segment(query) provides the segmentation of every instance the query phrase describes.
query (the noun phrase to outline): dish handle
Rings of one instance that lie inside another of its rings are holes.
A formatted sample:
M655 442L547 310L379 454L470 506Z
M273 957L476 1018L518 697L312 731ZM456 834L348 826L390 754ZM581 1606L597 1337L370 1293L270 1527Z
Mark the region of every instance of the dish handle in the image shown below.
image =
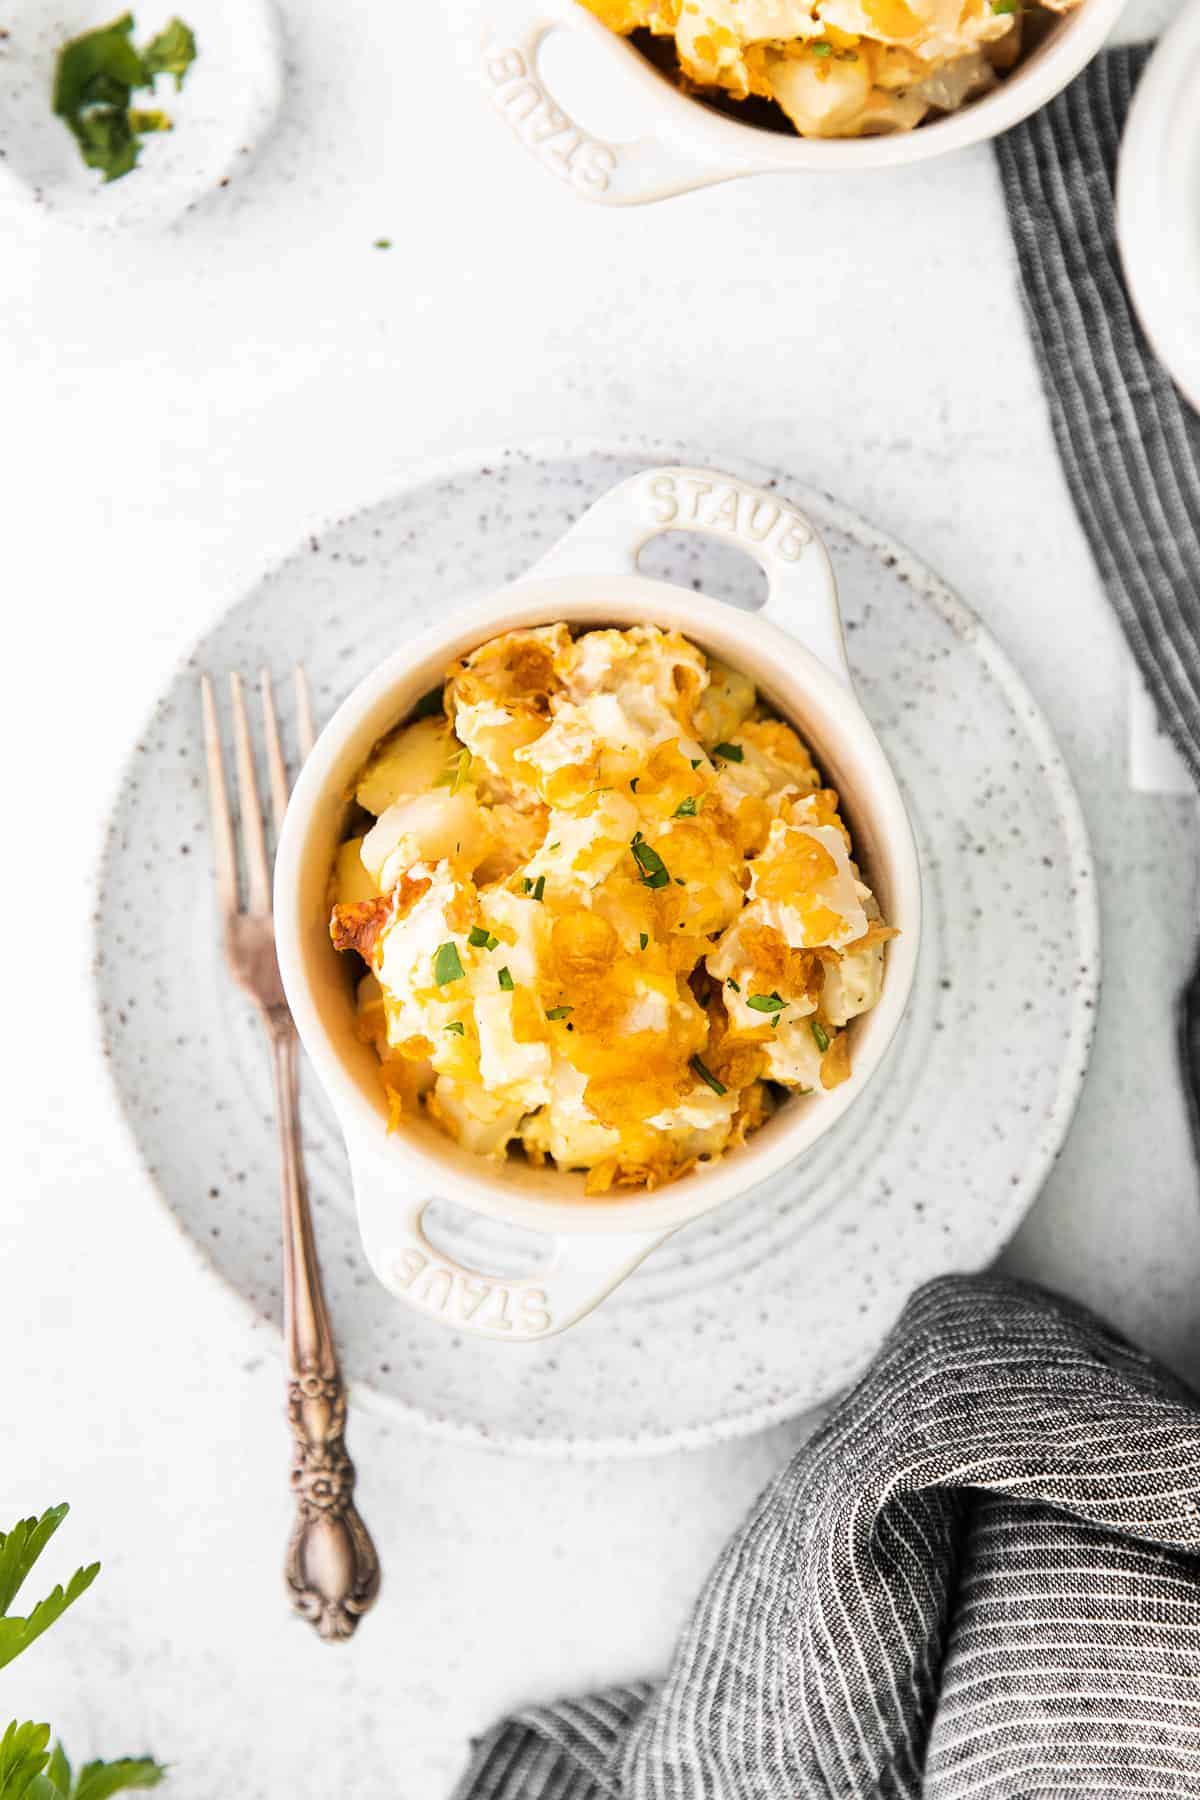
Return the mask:
M396 1193L394 1164L384 1167L362 1159L354 1161L353 1176L363 1241L372 1267L389 1291L414 1308L455 1329L503 1342L530 1342L552 1336L578 1321L604 1299L646 1256L672 1233L674 1226L641 1233L548 1235L551 1256L531 1274L517 1278L469 1266L432 1244L423 1227L423 1216L432 1199L428 1196L413 1198Z
M629 71L631 58L650 91L661 86L662 78L644 64L638 51L624 42L575 0L486 0L486 21L479 50L479 71L493 106L528 151L583 198L605 205L633 205L651 202L749 174L769 172L777 166L768 156L727 146L719 162L676 135L678 123L665 108L650 134L619 143L586 132L555 99L540 66L540 53L547 37L560 28L588 36L597 54L621 61Z
M848 688L852 687L845 650L836 582L826 547L810 519L772 490L757 487L721 472L692 467L672 466L651 469L618 484L597 500L522 580L638 572L638 559L645 544L663 532L688 531L734 544L756 560L768 579L768 593L757 618L769 621L808 650Z

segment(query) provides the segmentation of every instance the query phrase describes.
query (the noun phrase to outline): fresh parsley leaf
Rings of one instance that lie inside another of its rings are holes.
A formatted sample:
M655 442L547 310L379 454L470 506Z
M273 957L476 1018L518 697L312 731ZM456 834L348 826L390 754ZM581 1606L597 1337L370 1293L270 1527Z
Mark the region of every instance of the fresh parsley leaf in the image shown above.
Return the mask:
M673 816L677 818L688 817L696 817L698 809L698 796L687 796L676 809Z
M714 746L713 754L721 757L726 761L741 764L744 759L744 752L741 746L726 742L720 742Z
M478 926L472 926L468 934L468 941L471 946L491 951L498 947L499 942L498 938L488 932L485 928Z
M566 1018L574 1010L572 1005L561 1005L551 1009L546 1012L546 1020L555 1021L559 1021Z
M51 101L52 109L74 135L85 165L101 172L106 183L128 174L137 165L142 135L172 129L169 117L158 108L138 109L130 107L134 91L152 87L157 73L171 73L178 89L196 54L195 37L183 22L174 18L140 54L132 42L133 17L127 12L109 23L71 39L58 50Z
M749 995L746 1002L747 1006L759 1012L777 1014L785 1007L786 1003L776 991L769 995L760 993Z
M648 944L648 934L642 931L639 935L639 942L641 950L645 950Z
M0 1740L0 1795L6 1800L11 1796L16 1800L27 1794L48 1763L49 1725L28 1721L20 1723L14 1720L9 1724Z
M95 1762L87 1764L80 1771L70 1800L107 1800L112 1794L137 1789L142 1790L157 1786L166 1776L166 1769L149 1758L136 1758L110 1762Z
M8 1617L9 1610L25 1580L68 1511L66 1504L48 1509L40 1518L29 1518L19 1521L6 1533L0 1535L0 1668L11 1661L62 1615L67 1608L86 1591L99 1571L98 1563L77 1570L64 1588L60 1585L31 1609L27 1617ZM0 1796L7 1792L0 1781Z
M106 183L120 178L137 166L139 143L132 126L130 111L124 107L95 107L83 112L68 122L79 146L85 165L102 171Z
M543 901L545 886L545 874L539 876L532 886L532 898L539 903Z
M502 990L510 992L514 990L514 982L509 968L506 966L500 969L498 973L498 985Z
M55 1742L44 1774L44 1778L63 1800L70 1800L72 1781L71 1768L60 1743Z
M736 993L740 993L740 987L737 981L733 977L728 977L726 985Z
M27 1576L69 1511L67 1504L63 1503L48 1509L38 1518L31 1517L17 1522L7 1533L0 1533L0 1616L6 1614Z
M452 1021L446 1025L444 1029L450 1033L461 1036L465 1036L465 1027L463 1021Z
M439 987L464 977L464 971L457 945L452 941L447 941L438 947L433 960L433 968L434 980Z
M669 873L662 859L656 851L644 841L640 832L634 836L631 842L632 853L642 872L641 878L645 886L656 889L666 886L670 880Z
M0 1669L12 1661L65 1612L91 1585L99 1571L99 1562L76 1571L65 1587L58 1585L41 1601L34 1606L27 1617L0 1617Z
M706 1066L697 1054L690 1059L690 1066L700 1079L718 1096L724 1096L727 1092L726 1086L717 1079Z
M150 1758L126 1759L111 1763L95 1762L85 1765L73 1782L70 1764L60 1744L49 1750L50 1730L48 1724L12 1721L0 1738L0 1800L106 1800L119 1792L158 1785L167 1772ZM8 1616L8 1610L39 1557L69 1510L65 1504L50 1508L39 1518L20 1519L8 1532L0 1532L0 1667L12 1660L54 1622L91 1585L100 1564L77 1570L65 1587L58 1586L24 1618Z
M442 713L444 709L444 689L440 686L432 689L422 696L409 716L411 722Z
M810 43L810 48L813 56L820 58L829 58L832 54L832 45L827 42L818 41Z
M142 61L151 80L159 73L173 75L177 91L182 89L184 77L197 55L196 41L192 30L177 17L173 17L165 27L146 46L142 53Z
M829 1035L817 1020L810 1020L810 1027L818 1048L823 1055L829 1049L830 1041Z
M120 105L123 96L126 106L132 89L148 86L149 77L144 62L132 42L133 14L125 13L108 24L84 33L65 43L58 52L52 96L52 107L55 114L68 119L89 105Z

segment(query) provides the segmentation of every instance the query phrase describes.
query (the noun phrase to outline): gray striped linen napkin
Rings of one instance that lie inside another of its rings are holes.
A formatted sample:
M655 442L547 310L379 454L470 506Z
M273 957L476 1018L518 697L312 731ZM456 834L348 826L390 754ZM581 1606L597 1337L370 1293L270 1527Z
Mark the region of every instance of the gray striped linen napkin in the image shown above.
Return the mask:
M1055 101L996 144L1018 260L1024 308L1069 489L1108 595L1162 722L1195 779L1200 783L1200 420L1177 391L1140 331L1123 282L1114 226L1114 180L1121 130L1150 46L1124 46L1104 53ZM1200 1155L1200 966L1180 997L1178 1024L1181 1068L1194 1141Z
M1013 1280L986 1276L943 1278L917 1293L866 1375L765 1492L714 1568L660 1687L638 1684L515 1714L479 1741L454 1800L892 1800L1019 1800L1058 1796L1200 1796L1200 1401L1086 1311Z
M1200 421L1175 388L1140 331L1123 282L1114 226L1114 177L1121 130L1150 46L1123 46L1104 53L1054 102L996 143L1020 272L1026 323L1032 339L1069 488L1108 595L1164 724L1196 780L1200 782Z
M1036 1290L993 1277L949 1277L916 1295L868 1373L764 1494L712 1572L665 1679L519 1712L477 1743L454 1800L1033 1800L1037 1797L1200 1796L1200 1403L1088 1313ZM1108 51L1058 99L997 144L1019 266L1024 305L1070 490L1111 602L1169 733L1200 780L1200 427L1143 340L1123 288L1113 230L1113 176L1121 128L1147 49ZM1187 1068L1200 1070L1200 1006L1193 995L1182 1024Z

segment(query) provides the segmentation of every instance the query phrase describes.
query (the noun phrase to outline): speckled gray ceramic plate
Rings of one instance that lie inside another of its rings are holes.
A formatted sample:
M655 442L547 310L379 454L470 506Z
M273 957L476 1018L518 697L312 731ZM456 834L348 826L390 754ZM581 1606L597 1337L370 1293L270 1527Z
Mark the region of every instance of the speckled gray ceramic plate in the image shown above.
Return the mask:
M604 1305L564 1336L525 1347L466 1338L393 1300L369 1273L360 1251L341 1142L315 1082L304 1091L306 1151L327 1285L346 1370L364 1399L436 1429L499 1444L598 1455L692 1445L766 1426L828 1398L863 1366L914 1285L940 1272L986 1264L1013 1231L1061 1145L1085 1074L1098 977L1098 932L1091 858L1072 785L1038 709L980 622L914 557L833 502L774 473L740 463L747 479L779 482L825 532L842 589L850 654L861 694L906 789L924 859L927 919L911 1013L869 1097L794 1168L675 1235ZM386 652L457 601L517 577L607 487L655 459L730 467L728 458L672 444L644 452L547 449L463 465L322 531L219 621L161 700L127 772L103 862L98 914L98 991L110 1064L135 1138L170 1210L213 1267L258 1314L279 1318L277 1191L269 1077L256 1021L227 982L218 954L197 713L196 670L307 664L322 715ZM696 538L663 537L650 548L649 571L753 605L760 576L745 559Z

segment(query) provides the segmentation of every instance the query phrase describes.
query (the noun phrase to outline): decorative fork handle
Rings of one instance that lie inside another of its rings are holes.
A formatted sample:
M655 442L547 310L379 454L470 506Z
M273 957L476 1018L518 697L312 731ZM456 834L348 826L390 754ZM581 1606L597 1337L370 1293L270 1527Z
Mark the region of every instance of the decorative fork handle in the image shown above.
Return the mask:
M347 1402L325 1306L300 1148L295 1031L287 1014L265 1012L276 1096L282 1176L282 1219L285 1345L288 1362L288 1415L293 1437L291 1483L298 1511L286 1554L285 1577L294 1610L313 1624L321 1637L329 1641L348 1639L377 1596L380 1580L379 1560L370 1536L354 1505L355 1470L344 1443Z

